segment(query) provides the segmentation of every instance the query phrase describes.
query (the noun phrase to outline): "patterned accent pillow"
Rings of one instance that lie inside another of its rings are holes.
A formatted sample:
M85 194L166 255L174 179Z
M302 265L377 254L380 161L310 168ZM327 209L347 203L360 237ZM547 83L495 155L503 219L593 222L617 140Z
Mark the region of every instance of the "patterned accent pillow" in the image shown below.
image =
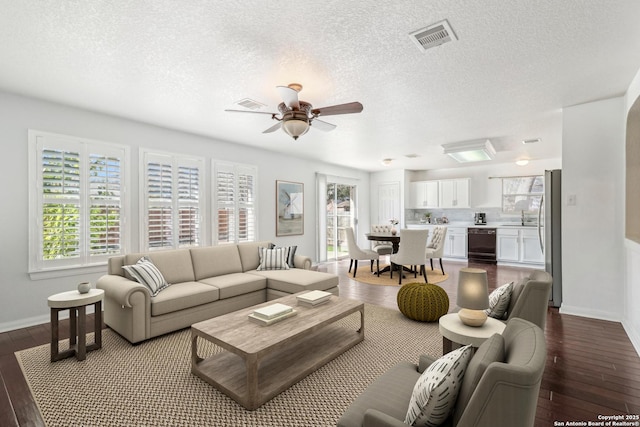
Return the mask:
M256 270L288 270L289 268L288 262L289 248L278 248L278 247L271 249L261 247L259 248L260 254L260 264Z
M486 315L498 319L503 318L509 306L513 287L513 282L510 282L495 289L489 296L489 308L485 310Z
M287 250L287 263L290 269L295 267L294 263L294 259L297 248L297 246L293 245L295 246L281 247L286 250Z
M136 281L146 286L151 292L152 297L156 296L161 291L167 288L169 285L159 270L148 257L146 256L139 259L136 264L124 266L123 267Z
M446 354L431 364L421 375L414 387L407 414L404 422L408 425L433 427L443 424L453 411L467 366L472 357L473 348L469 345Z

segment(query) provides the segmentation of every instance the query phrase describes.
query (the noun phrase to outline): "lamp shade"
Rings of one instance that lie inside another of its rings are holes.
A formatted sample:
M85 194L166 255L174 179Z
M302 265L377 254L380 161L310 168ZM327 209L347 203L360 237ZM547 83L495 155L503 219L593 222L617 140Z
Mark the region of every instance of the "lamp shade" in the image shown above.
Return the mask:
M459 277L457 293L457 305L463 309L478 310L489 308L487 271L476 268L462 268L459 273Z

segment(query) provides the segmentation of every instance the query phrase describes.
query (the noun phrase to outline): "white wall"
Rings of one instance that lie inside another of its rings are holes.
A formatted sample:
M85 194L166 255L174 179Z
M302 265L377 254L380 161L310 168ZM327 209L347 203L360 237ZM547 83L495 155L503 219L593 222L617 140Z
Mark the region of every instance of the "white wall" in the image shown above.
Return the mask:
M625 275L625 285L624 312L623 325L638 353L640 354L640 310L637 309L640 307L640 274L640 244L630 240L625 239L625 252L626 267L624 271ZM625 120L630 109L638 97L640 97L640 69L631 84L625 97Z
M364 208L360 216L368 219L369 193L369 173L308 160L304 160L246 146L239 145L83 110L0 92L0 144L3 154L0 160L0 176L3 184L0 188L1 211L0 234L0 331L19 328L48 321L47 297L52 294L74 289L79 281L94 281L104 272L42 280L31 280L28 274L28 195L27 129L33 129L129 145L131 149L132 187L134 195L138 186L138 147L146 147L164 151L204 156L209 163L212 158L257 165L259 182L258 229L259 239L273 241L279 244L298 244L298 253L309 255L315 260L316 213L315 172L338 176L345 176L359 180L359 202ZM275 238L275 180L288 180L304 183L305 197L304 203L305 211L304 235L281 238ZM132 250L138 250L137 226L132 229ZM134 223L138 216L138 205L136 200L132 203Z
M560 312L617 321L622 321L624 290L624 190L624 152L625 148L624 131L624 98L619 97L565 108L563 112L562 187L562 215L563 301ZM570 207L567 202L568 196L575 196L576 204Z

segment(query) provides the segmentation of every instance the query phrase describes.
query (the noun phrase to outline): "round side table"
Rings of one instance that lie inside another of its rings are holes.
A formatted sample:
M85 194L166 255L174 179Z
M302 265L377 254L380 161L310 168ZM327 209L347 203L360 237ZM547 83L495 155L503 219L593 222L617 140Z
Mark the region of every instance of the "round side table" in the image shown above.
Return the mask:
M51 311L51 362L74 356L80 361L86 359L86 352L102 348L102 303L104 296L104 290L100 289L92 289L87 293L82 294L77 291L72 291L64 292L53 295L48 298L48 305ZM69 310L70 327L69 336L69 349L59 353L59 312L64 310ZM94 343L86 346L86 306L94 304Z
M452 343L455 342L459 344L466 345L470 344L475 348L479 347L483 342L496 333L502 333L506 325L502 322L494 318L488 317L485 323L479 327L474 327L463 324L457 313L450 313L439 318L439 330L443 337L443 355L452 351Z

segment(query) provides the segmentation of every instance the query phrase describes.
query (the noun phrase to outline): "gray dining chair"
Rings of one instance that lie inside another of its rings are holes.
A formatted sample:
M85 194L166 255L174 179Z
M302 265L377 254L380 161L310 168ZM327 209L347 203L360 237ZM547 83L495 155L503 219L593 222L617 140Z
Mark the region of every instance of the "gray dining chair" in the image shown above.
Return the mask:
M403 266L407 265L411 266L414 273L414 277L417 277L418 270L424 277L426 283L427 281L425 268L426 260L426 247L429 233L429 229L402 229L400 232L400 245L397 253L391 255L390 259L392 264L390 270L391 279L393 276L394 265L398 267L399 279L399 284L402 284ZM416 268L420 265L420 271Z

